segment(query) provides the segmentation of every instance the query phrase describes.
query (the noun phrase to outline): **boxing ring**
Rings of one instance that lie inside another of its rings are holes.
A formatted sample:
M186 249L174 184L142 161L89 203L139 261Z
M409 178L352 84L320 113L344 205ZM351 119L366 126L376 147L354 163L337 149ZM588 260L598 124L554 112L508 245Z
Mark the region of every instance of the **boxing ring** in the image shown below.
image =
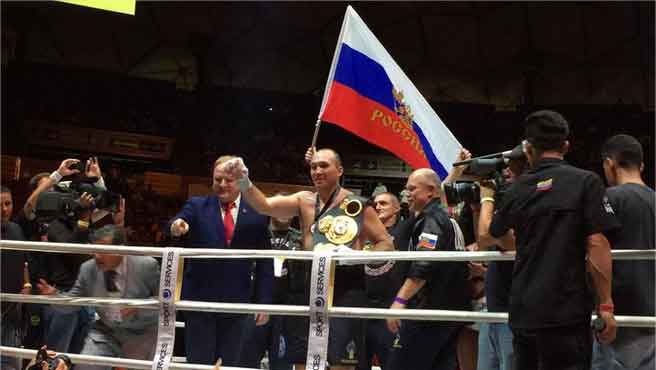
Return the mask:
M316 266L319 255L328 256L329 261L351 264L359 264L392 260L403 261L421 260L426 261L509 261L514 259L514 253L488 252L346 252L320 252L298 251L171 248L82 244L12 241L0 240L0 249L39 252L84 254L101 253L123 255L137 255L163 258L161 271L162 280L169 269L164 267L165 253L173 253L181 260L190 258L217 259L265 259L282 258L292 260L309 260ZM174 296L168 297L160 291L159 299L135 299L28 295L0 293L0 301L6 302L103 307L112 306L154 310L160 310L160 330L163 317L162 312L166 299L172 300L173 311L187 311L244 314L265 313L273 315L310 316L318 309L311 306L227 303L178 300L181 277ZM328 304L321 308L327 317L378 319L390 318L429 321L460 321L496 323L508 322L508 313L441 310L387 309L352 307L334 307L328 299ZM79 363L137 369L208 370L214 366L173 362L170 355L164 366L157 366L158 351L152 361L110 357L68 354L73 363ZM656 250L613 250L613 260L656 260ZM656 327L656 317L646 316L615 316L618 327ZM32 358L37 351L12 347L0 346L0 354L8 357ZM244 368L221 366L225 370L249 370ZM329 273L327 279L332 283L335 274ZM312 276L313 282L317 272L313 265ZM181 323L176 323L171 327L182 327Z

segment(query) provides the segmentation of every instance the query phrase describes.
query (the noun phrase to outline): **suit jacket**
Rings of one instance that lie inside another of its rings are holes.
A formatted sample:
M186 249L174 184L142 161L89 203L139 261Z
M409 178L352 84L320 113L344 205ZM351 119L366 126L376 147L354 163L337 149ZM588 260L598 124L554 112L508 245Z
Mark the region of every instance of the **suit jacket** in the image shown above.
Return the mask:
M133 298L137 299L152 298L157 298L159 289L160 271L158 262L153 257L139 256L124 256L124 263L126 263L126 283L120 298ZM104 273L97 268L95 258L82 263L75 285L64 295L78 297L109 297L105 284ZM108 320L105 308L98 308L97 312L101 318L100 323L107 328L120 334L124 332L140 333L157 327L159 310L138 310L135 314L120 322Z
M267 304L272 302L273 266L271 259L255 259L255 278L251 280L252 260L212 259L186 259L184 265L184 276L182 290L182 298L188 300L220 302L247 303L251 301L251 291L255 292L255 303ZM180 218L189 223L189 232L185 237L185 247L194 248L243 249L270 249L270 241L268 228L269 218L258 213L242 198L231 244L226 245L223 221L221 215L219 198L215 194L204 197L194 197L188 200L182 209L171 221Z

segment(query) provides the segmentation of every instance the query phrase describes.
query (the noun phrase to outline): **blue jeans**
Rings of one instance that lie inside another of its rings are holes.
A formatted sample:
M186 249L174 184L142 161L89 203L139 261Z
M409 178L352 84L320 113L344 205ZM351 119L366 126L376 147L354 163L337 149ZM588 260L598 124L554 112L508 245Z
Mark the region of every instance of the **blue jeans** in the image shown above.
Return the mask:
M478 361L477 370L511 370L513 362L513 336L508 323L481 323L479 333L478 356Z
M639 328L621 327L617 329L617 335L615 341L609 345L601 344L595 341L593 347L592 370L652 370L655 366L655 345L656 339L654 330L649 328Z
M43 319L45 323L45 343L48 348L56 352L69 353L80 353L89 329L92 319L92 311L84 307L72 311L68 309L63 310L59 307L52 305L43 307Z

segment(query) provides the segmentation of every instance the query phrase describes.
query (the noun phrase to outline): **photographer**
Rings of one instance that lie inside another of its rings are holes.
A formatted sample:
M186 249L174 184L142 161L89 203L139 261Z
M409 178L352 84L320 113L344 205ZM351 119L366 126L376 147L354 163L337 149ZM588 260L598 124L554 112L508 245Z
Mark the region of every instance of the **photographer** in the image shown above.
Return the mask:
M596 174L570 166L563 159L569 148L569 124L559 113L544 110L530 114L526 119L526 140L522 146L532 169L513 183L500 202L495 213L494 184L483 182L480 189L481 205L479 224L479 244L482 248L495 244L506 250L517 250L510 295L509 322L512 330L516 369L591 369L592 334L589 318L593 308L593 298L589 295L586 271L590 272L600 303L600 314L606 328L597 335L603 343L612 342L615 336L616 325L612 310L611 285L612 277L610 247L603 233L616 228L618 224L605 200L603 183Z
M478 222L480 207L479 186L471 180L493 179L500 187L507 188L523 170L526 160L520 145L510 151L474 158L466 149L462 150L453 168L445 181L443 202L448 206L455 206L458 222L462 227L468 250L475 251L481 250L475 239L478 233ZM480 323L473 327L473 331L467 327L461 334L459 345L459 361L462 368L477 368L483 370L504 370L512 368L512 334L507 323ZM508 312L508 299L512 277L513 262L493 262L486 263L468 263L470 271L470 284L474 309L481 309L491 312ZM484 249L499 249L495 246L487 247L483 245ZM470 181L458 181L466 176ZM502 194L496 196L498 202ZM473 360L470 356L473 351Z
M88 159L84 168L84 175L80 174L81 162L76 159L67 159L61 162L60 167L49 176L40 178L36 189L29 197L24 208L25 217L38 223L41 235L40 240L52 242L69 243L88 243L92 216L97 202L90 193L84 192L79 195L75 191L79 181L93 182L94 192L106 190L97 158L93 157ZM64 312L53 306L44 306L42 313L45 342L48 347L59 352L80 352L89 324L91 314L87 308ZM64 292L70 289L74 284L80 265L90 257L88 255L49 253L34 254L30 266L32 279L36 284L37 292L42 294L45 286L51 285ZM68 187L62 187L60 181L67 176L73 176L73 180Z
M36 189L32 193L27 200L23 208L24 215L29 220L34 220L36 216L35 211L39 197L43 192L52 191L53 187L60 182L62 178L80 173L80 161L77 159L65 159L60 165L58 169L54 171L48 176L43 176L43 174L38 174L30 181L31 185L36 185ZM91 157L86 161L85 172L85 176L89 178L97 178L95 186L101 189L106 189L98 161L97 157Z
M33 358L25 369L26 370L68 370L72 368L72 363L69 357L65 355L57 355L55 352L47 350L47 346L43 346L37 353L34 359Z
M513 350L512 345L512 333L507 323L479 323L477 368L481 370L507 370L512 369ZM491 261L487 264L469 263L473 276L475 271L483 270L483 279L485 299L484 306L488 312L508 312L508 304L512 279L513 261ZM507 188L524 170L526 160L521 146L517 146L506 155L505 167L493 175L501 187ZM473 218L473 232L478 235L478 221L480 209L480 196L474 201L466 202L465 206L470 208ZM479 245L474 243L471 250L502 250L497 246ZM463 174L466 166L460 166L459 176ZM498 202L500 197L498 193L495 198ZM469 159L466 157L462 157L458 160Z

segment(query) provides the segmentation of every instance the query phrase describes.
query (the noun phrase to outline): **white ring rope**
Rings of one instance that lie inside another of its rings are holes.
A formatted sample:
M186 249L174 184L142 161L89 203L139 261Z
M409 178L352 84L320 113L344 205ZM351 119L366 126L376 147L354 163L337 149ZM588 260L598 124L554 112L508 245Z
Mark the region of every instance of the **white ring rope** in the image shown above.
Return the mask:
M393 309L346 307L328 307L329 317L379 319L392 318L427 321L471 321L493 323L505 323L508 319L508 313L469 311L410 309ZM236 313L236 314L265 313L275 315L298 316L309 316L309 306L293 305L273 305L259 304L206 302L181 300L176 303L176 309L182 311ZM120 299L98 298L55 297L36 295L26 295L2 293L0 297L0 301L78 306L122 306L136 308L157 310L159 304L157 300L149 299ZM656 317L646 316L615 316L618 326L631 327L656 327Z
M349 261L351 263L362 263L378 261L397 260L411 261L415 260L430 261L507 261L514 260L515 253L509 252L408 252L403 251L385 252L370 252L354 251L343 253L333 253L333 259ZM161 257L163 252L163 247L121 246L86 244L18 241L0 240L0 249L46 252L83 254L100 253L138 255ZM221 249L199 248L180 248L180 256L187 258L205 258L244 259L284 257L288 259L313 260L314 252L308 251L256 250ZM611 252L614 260L656 260L656 250L612 250Z
M426 321L446 321L504 323L508 321L508 313L438 310L358 308L359 307L327 307L327 317L379 319L391 318ZM515 258L515 253L487 252L359 252L333 253L331 258L357 264L373 261L401 260L446 261L509 261ZM0 249L46 252L83 254L99 253L139 255L161 257L165 249L158 247L120 246L64 243L12 241L0 240ZM0 301L24 303L33 303L76 306L119 306L144 309L159 310L160 304L159 299L137 299L49 296L0 293ZM182 311L235 313L241 314L256 313L266 313L275 315L310 316L310 306L204 302L183 300L176 302L175 309ZM307 251L255 250L236 250L196 248L177 248L181 257L192 258L248 259L282 257L289 259L312 260L315 253ZM152 369L153 361L70 354L71 361L80 363L148 370ZM613 260L656 260L656 250L612 250ZM656 317L638 316L616 316L617 326L642 327L656 327ZM37 351L10 347L0 346L0 354L15 357L33 357ZM212 366L191 364L171 363L169 370L212 370ZM226 370L250 370L245 368L221 367Z
M74 364L102 365L105 366L109 365L113 367L120 367L130 369L150 370L152 366L153 361L100 356L72 354L66 354ZM0 354L7 356L22 358L33 358L36 354L38 350L31 350L13 347L0 346ZM176 363L171 363L169 370L214 370L213 366L207 365ZM250 368L234 367L221 366L221 370L260 370Z

